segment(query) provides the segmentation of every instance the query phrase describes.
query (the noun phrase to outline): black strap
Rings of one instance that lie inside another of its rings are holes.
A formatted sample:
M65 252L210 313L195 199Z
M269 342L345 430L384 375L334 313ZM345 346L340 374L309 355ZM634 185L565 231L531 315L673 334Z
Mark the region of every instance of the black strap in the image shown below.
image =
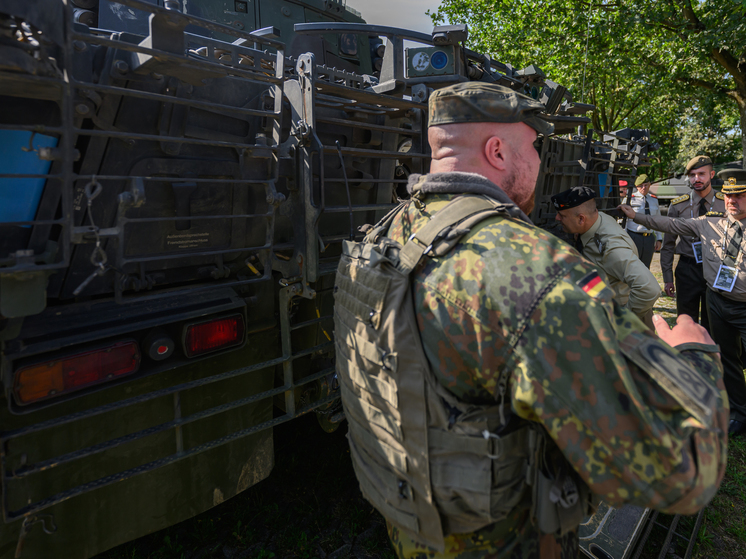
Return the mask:
M729 241L726 253L726 260L730 259L734 266L740 250L740 246L743 238L743 230L738 222L733 222L732 226L735 230L732 236Z
M702 198L699 203L698 216L701 216L706 215L707 211L708 211L707 206L707 200L704 198Z

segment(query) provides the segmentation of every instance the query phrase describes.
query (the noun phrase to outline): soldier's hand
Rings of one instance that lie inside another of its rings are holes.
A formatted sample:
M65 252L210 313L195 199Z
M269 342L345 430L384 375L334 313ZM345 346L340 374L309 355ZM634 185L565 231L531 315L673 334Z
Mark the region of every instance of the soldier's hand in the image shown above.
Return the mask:
M690 316L682 314L678 316L676 325L671 329L660 315L654 315L653 318L656 334L665 342L674 347L678 345L689 343L710 344L715 344L706 329L694 322Z
M675 297L675 286L673 282L666 282L664 285L664 290L667 296L671 297Z
M660 250L662 246L662 242L658 240L656 240L654 248L655 253L656 252L660 251Z
M628 218L633 219L635 216L635 211L630 205L624 204L620 204L617 209L621 210Z

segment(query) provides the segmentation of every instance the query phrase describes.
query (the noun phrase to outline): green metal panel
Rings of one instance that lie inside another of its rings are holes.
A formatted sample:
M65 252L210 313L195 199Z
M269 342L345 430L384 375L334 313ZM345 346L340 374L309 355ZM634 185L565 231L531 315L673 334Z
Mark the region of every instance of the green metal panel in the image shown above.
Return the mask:
M22 557L58 557L61 549L67 559L86 558L122 543L189 518L220 503L268 476L274 463L271 426L260 431L120 482L82 494L41 511L36 517L47 520L47 527L56 526L54 533L46 534L40 525L33 526L25 539ZM274 386L274 367L159 398L11 440L5 446L5 467L16 472L25 464L32 464L172 420L177 415L185 418L212 407L269 390ZM101 478L211 442L272 419L272 397L159 433L10 482L5 496L8 510L17 510L27 504ZM5 404L0 414L0 420L5 429L16 429L67 414L213 375L266 360L267 356L279 354L279 337L277 331L269 330L252 336L244 349L119 386L27 415L10 415ZM19 520L0 527L0 557L12 557L23 523Z

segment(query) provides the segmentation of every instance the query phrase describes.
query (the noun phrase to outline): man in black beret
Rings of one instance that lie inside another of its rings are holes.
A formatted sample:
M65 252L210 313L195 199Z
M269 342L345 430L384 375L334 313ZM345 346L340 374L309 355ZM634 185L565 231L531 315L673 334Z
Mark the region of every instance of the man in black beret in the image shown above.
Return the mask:
M638 316L649 328L653 329L652 314L653 306L661 291L655 277L639 258L636 246L630 238L611 216L598 212L595 201L595 190L585 186L575 186L552 197L552 202L557 211L556 218L566 233L575 235L575 248L605 274L619 304L628 308Z

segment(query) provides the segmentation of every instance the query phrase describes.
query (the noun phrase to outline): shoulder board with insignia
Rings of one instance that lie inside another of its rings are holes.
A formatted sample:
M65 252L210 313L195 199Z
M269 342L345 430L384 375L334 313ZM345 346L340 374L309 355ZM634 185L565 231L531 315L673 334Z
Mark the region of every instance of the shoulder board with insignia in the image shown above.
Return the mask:
M725 214L722 212L712 211L710 211L705 214L706 217L724 217Z
M671 204L677 204L689 200L690 196L689 194L685 194L685 195L679 197L671 201Z
M650 193L650 196L653 198L657 199L657 196L654 194Z
M715 195L715 197L721 200L724 200L724 194L721 192L716 192Z

